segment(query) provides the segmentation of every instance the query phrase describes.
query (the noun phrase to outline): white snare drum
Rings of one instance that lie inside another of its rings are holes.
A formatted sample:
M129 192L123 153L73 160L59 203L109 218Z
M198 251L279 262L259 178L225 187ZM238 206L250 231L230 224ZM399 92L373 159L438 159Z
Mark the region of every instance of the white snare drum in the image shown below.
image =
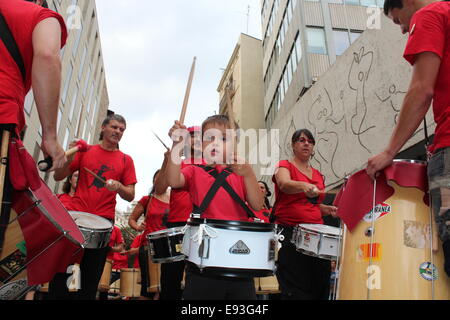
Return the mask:
M327 225L317 224L300 224L295 227L291 241L296 246L297 250L305 254L328 260L335 260L339 253L339 244L342 238L342 233L341 229Z
M76 211L69 211L70 214L82 233L86 241L83 244L84 248L93 249L98 249L106 247L109 243L111 234L113 229L112 223L106 219L96 215L88 213Z
M182 252L186 255L186 260L194 264L206 274L235 277L261 277L274 275L275 267L275 255L277 247L276 232L275 224L235 221L216 220L210 219L190 218L187 224L187 228L183 240L183 248Z

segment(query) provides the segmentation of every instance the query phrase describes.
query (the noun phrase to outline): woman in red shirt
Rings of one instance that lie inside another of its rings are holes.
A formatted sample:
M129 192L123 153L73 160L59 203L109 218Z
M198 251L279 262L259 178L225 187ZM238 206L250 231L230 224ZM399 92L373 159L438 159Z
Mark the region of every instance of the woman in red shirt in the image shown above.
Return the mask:
M69 205L75 193L76 188L78 180L78 171L76 171L67 177L67 178L63 186L63 192L62 194L58 194L57 196L65 208Z
M168 187L164 193L158 194L155 191L155 187L153 187L147 199L142 198L134 209L129 218L129 226L139 232L143 232L139 249L139 261L141 273L141 296L144 297L150 298L151 294L147 293L147 287L149 278L148 269L148 262L149 258L148 253L148 243L146 236L150 233L164 229L166 229L167 218L169 213L169 208L170 192ZM138 220L144 213L145 219L143 223L138 224ZM153 183L154 183L160 171L158 169L153 176Z
M292 145L294 157L289 160L283 160L278 163L276 171L272 179L275 185L275 191L276 201L273 209L275 221L281 228L284 239L278 254L277 271L277 277L282 293L282 299L328 299L330 268L330 261L306 255L297 251L295 245L291 243L293 227L299 224L323 224L322 216L330 214L334 216L337 208L321 204L324 198L324 194L319 192L325 188L323 175L317 170L310 166L309 162L313 153L315 140L311 132L306 129L299 129L292 135Z

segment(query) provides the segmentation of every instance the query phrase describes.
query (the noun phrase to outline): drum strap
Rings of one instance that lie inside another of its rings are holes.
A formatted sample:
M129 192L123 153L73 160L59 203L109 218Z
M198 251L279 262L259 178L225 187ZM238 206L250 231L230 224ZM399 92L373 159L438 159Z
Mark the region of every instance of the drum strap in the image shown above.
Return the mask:
M26 73L24 63L19 49L10 29L9 28L5 19L0 11L0 38L3 42L9 53L16 63L21 73L24 83L26 78Z
M199 207L194 206L194 213L201 215L207 208L220 187L223 187L228 194L246 211L247 215L251 218L256 218L255 214L251 210L248 206L239 196L226 180L226 179L232 172L231 168L225 168L220 174L212 167L201 165L195 165L205 170L205 171L216 179Z

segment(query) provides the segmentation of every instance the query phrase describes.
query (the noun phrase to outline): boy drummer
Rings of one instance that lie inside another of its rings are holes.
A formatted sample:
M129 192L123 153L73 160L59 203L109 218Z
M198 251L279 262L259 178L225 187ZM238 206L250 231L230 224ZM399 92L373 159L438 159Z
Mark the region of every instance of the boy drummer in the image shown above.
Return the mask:
M226 132L233 127L226 115L216 115L207 118L202 125L202 140L203 156L207 167L192 165L181 169L181 161L177 156L177 145L183 142L188 133L185 126L176 121L168 134L175 141L166 167L167 181L172 188L185 188L189 193L194 207L200 207L206 195L216 179L210 174L213 170L220 174L224 170L232 172L225 179L237 194L255 210L261 210L264 198L259 190L257 179L250 164L239 164L233 152L236 141ZM223 300L227 299L234 300L255 300L256 296L253 278L233 278L222 276L212 276L201 273L197 266L186 260L186 277L183 298L187 300ZM246 212L223 188L219 188L212 200L202 214L202 218L213 219L247 221L249 217Z

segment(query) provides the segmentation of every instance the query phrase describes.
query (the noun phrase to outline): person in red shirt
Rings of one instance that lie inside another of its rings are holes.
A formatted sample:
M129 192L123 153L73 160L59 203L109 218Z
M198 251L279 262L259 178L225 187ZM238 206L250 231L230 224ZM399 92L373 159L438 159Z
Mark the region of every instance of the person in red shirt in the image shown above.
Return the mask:
M163 193L156 193L155 186L153 186L148 198L146 206L142 206L146 209L141 211L141 206L134 209L129 218L129 226L139 232L143 232L139 249L139 262L141 273L141 298L151 298L152 294L148 293L147 290L149 278L148 269L149 264L148 243L146 236L150 233L165 229L166 229L167 219L169 211L169 206L170 192L168 187ZM144 214L146 218L142 224L138 224L139 217ZM153 177L153 185L159 174L160 170L157 170Z
M0 13L9 30L18 50L18 55L15 59L4 42L0 40L0 99L0 122L2 131L5 129L12 132L17 138L25 127L24 104L25 96L32 87L42 129L42 139L41 148L45 157L50 156L53 160L53 166L50 170L62 167L66 159L64 151L57 139L57 113L59 102L61 79L61 68L60 49L65 45L67 37L67 30L63 17L57 13L47 8L45 1L37 0L36 4L21 0L0 0ZM17 59L22 66L18 66Z
M161 266L161 291L160 300L181 300L182 296L182 284L185 265L185 261L176 261L178 262L164 263ZM192 213L193 207L189 194L186 190L172 188L170 195L170 207L167 225L167 228L171 228L184 226ZM190 135L183 152L184 158L181 164L181 169L194 164L205 164L202 158L201 139L201 128L198 126L192 126L187 129ZM155 191L165 190L169 185L166 178L166 171L167 158L166 156L159 175L155 182Z
M276 275L280 286L282 299L288 300L313 299L328 299L330 268L330 261L311 256L298 252L295 245L291 243L293 227L299 224L323 224L322 215L335 215L338 208L321 204L324 198L323 193L318 192L325 188L323 176L319 171L310 166L309 162L313 152L315 140L311 132L306 129L298 129L292 136L292 145L294 157L289 160L283 160L278 163L276 171L272 178L275 185L275 203L273 211L276 223L281 226L284 239L278 254L277 269Z
M85 152L77 152L74 156L70 156L67 163L60 169L56 170L54 176L56 181L62 180L75 171L79 170L79 177L76 192L67 210L79 211L93 214L107 219L114 225L116 198L117 194L123 199L130 202L134 199L135 194L136 174L132 158L119 150L119 143L126 128L126 120L118 114L111 114L105 118L101 126L100 144L89 146ZM77 295L78 299L87 300L95 300L97 288L102 274L108 251L108 247L96 249L85 248L83 259L80 265L81 277L81 287ZM67 292L67 287L60 279L58 289L55 293L57 297ZM86 168L95 173L101 180L87 172ZM75 145L77 141L73 141L70 147ZM51 292L52 286L48 287Z
M251 166L241 161L234 154L236 140L227 134L227 130L237 128L237 124L233 126L227 116L221 115L216 115L208 118L202 124L202 147L204 160L207 166L192 165L181 169L181 162L176 152L183 141L187 138L188 132L185 126L176 121L169 132L169 136L173 139L174 143L166 168L168 184L173 188L183 188L188 191L195 211L201 204L215 180L208 172L216 171L220 173L225 170L231 172L225 179L244 203L245 200L254 210L260 210L263 202L263 196L259 189L256 177ZM241 278L215 277L202 274L196 265L186 261L186 278L183 299L187 300L198 299L230 299L243 300L256 299L255 288L253 278ZM247 211L222 188L219 188L209 205L202 213L202 218L227 220L248 221ZM235 130L231 130L233 136Z
M258 184L261 192L264 196L264 202L263 207L261 210L257 211L253 211L257 218L261 220L266 223L270 223L270 219L272 208L270 204L269 198L267 198L271 196L271 191L270 191L266 182L262 181L258 181Z
M426 0L386 0L384 4L384 12L395 24L399 25L403 34L409 33L408 39L403 56L413 67L409 88L403 102L398 120L387 146L382 152L370 158L366 170L370 177L375 178L378 172L390 165L396 155L420 125L433 101L433 114L436 125L433 143L428 149L430 158L428 164L428 179L433 212L439 235L442 242L445 260L444 269L450 277L450 168L449 161L450 139L450 2Z
M77 184L79 171L75 171L75 172L67 177L65 182L63 186L63 193L58 195L57 195L62 204L67 208L70 204L73 196L74 196Z

